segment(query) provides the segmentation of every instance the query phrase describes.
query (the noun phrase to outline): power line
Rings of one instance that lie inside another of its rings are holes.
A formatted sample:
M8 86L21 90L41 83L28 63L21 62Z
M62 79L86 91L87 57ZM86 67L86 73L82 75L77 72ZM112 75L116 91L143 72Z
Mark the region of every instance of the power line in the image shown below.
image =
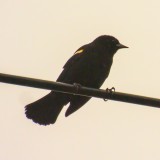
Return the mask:
M31 78L12 75L0 73L0 82L18 85L31 87L45 89L49 90L53 90L57 92L69 93L70 94L85 96L90 97L95 97L99 98L108 99L112 100L125 102L137 104L150 106L160 108L160 99L155 98L147 97L136 95L118 92L110 91L112 90L106 91L106 90L90 88L81 86L68 84L57 82L50 81L38 79Z

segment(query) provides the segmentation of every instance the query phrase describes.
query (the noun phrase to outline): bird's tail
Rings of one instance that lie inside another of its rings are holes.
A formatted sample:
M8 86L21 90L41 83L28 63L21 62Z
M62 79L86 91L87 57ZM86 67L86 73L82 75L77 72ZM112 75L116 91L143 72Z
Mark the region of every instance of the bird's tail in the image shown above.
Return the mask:
M32 103L25 106L25 113L27 118L31 119L36 123L43 125L47 125L55 123L56 120L58 116L64 105L66 105L68 102L68 96L67 98L66 94L60 93L56 93L52 91L48 94L40 99Z

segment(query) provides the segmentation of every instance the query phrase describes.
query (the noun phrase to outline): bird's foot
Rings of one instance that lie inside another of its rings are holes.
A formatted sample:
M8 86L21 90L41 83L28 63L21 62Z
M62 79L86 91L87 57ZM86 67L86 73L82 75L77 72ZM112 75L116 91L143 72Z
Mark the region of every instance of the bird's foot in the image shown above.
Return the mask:
M109 96L112 96L113 95L115 91L115 87L110 88L112 89L107 88L106 91ZM108 99L104 98L104 101L108 101Z
M78 93L80 88L82 87L81 84L77 83L73 83L73 84L75 88L75 94Z

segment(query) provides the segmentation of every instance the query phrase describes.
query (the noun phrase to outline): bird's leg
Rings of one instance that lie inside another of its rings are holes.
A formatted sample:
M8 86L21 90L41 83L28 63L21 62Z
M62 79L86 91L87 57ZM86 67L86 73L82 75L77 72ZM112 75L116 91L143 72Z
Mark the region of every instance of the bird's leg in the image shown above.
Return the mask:
M112 89L107 88L106 91L109 96L112 96L113 95L115 91L115 87L110 88ZM104 101L108 101L108 99L104 98Z
M73 83L74 86L76 90L75 89L75 94L78 93L79 89L82 87L81 84L77 83Z

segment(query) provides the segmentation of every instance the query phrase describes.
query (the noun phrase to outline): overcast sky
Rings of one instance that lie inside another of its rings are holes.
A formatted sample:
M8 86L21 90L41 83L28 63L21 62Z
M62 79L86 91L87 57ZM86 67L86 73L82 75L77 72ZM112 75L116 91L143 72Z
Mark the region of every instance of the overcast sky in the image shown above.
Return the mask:
M105 34L113 35L123 44L131 48L118 51L114 58L114 62L109 76L102 87L104 89L108 87L115 87L116 91L135 94L152 97L160 98L160 18L160 4L159 0L137 0L133 1L123 0L119 1L97 0L99 1L87 0L54 1L48 0L29 0L25 1L17 0L0 0L0 53L1 57L0 72L5 73L49 80L56 80L61 71L64 64L80 46L90 42L98 36ZM150 107L111 101L104 102L103 100L94 98L79 110L67 118L63 117L67 106L64 108L57 121L56 124L48 126L40 126L25 118L24 109L25 105L34 101L48 93L50 91L0 83L0 159L5 160L96 160L160 160L160 154L159 150L160 144L160 109Z

